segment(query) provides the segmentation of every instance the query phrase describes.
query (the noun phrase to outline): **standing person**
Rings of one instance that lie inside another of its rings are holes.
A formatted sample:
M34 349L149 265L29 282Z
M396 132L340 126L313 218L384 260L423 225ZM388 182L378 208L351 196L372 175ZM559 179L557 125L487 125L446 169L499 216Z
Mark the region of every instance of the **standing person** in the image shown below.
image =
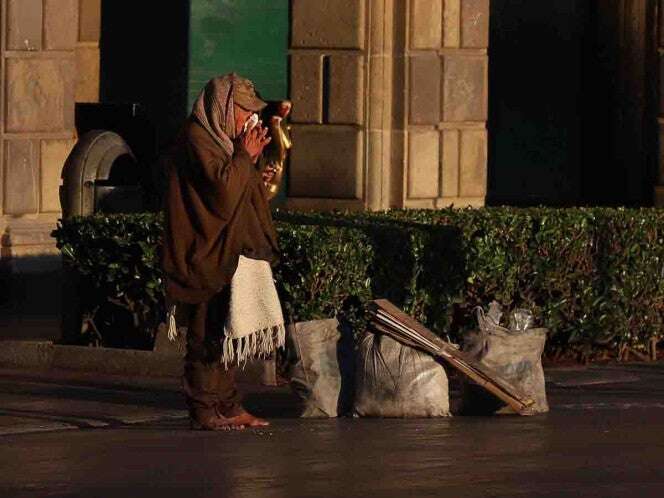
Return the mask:
M233 73L210 80L199 96L167 162L168 185L165 200L165 231L162 261L166 282L167 301L175 304L177 315L187 325L187 344L183 382L192 428L211 430L242 429L247 426L262 426L269 424L242 409L235 383L235 366L256 356L266 357L283 344L285 331L283 317L270 268L278 259L278 245L263 177L255 165L264 148L271 141L256 115L267 105L257 95L251 82Z

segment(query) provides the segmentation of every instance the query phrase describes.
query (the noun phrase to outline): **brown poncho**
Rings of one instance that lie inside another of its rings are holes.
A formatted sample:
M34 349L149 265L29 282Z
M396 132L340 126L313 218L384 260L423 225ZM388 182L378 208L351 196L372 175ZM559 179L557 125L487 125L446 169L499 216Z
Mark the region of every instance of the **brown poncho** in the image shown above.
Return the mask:
M229 283L237 267L240 255L275 263L278 256L277 238L273 225L266 191L260 174L244 149L233 145L235 135L233 111L233 75L211 80L199 97L194 109L166 162L168 185L165 201L165 234L162 263L165 274L167 295L172 301L195 304L207 301Z

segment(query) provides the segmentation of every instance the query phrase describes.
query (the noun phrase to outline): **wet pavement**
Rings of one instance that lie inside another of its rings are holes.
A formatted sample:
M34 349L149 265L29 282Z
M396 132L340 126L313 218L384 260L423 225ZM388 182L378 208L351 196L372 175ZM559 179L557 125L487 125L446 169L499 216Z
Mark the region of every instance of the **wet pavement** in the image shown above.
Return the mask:
M372 420L368 419L304 420L288 417L291 397L284 391L253 393L248 400L255 410L272 416L273 425L266 430L252 430L239 433L207 433L188 430L176 381L79 377L69 374L27 375L15 372L0 372L0 489L1 497L251 497L367 497L447 496L452 497L524 496L635 497L664 496L664 365L641 365L547 371L551 413L535 417L459 417L431 420Z

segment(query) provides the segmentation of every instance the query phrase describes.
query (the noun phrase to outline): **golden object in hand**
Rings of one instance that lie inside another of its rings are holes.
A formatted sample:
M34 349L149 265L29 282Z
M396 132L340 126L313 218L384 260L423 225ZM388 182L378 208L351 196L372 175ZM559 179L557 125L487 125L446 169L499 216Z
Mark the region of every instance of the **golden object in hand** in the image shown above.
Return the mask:
M282 101L276 103L276 114L269 116L268 125L269 133L272 139L264 151L262 159L262 171L269 169L273 170L274 174L270 180L265 182L269 200L272 200L278 194L282 181L289 149L292 147L292 141L290 135L290 127L285 123L285 119L290 112L292 105L290 101Z

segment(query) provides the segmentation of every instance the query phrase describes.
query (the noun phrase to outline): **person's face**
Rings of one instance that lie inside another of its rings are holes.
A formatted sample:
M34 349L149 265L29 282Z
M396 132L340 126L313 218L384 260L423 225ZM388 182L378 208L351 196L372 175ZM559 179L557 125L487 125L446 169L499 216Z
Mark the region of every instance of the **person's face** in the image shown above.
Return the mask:
M245 123L254 112L244 109L234 103L235 128L235 136L239 136L242 132Z

